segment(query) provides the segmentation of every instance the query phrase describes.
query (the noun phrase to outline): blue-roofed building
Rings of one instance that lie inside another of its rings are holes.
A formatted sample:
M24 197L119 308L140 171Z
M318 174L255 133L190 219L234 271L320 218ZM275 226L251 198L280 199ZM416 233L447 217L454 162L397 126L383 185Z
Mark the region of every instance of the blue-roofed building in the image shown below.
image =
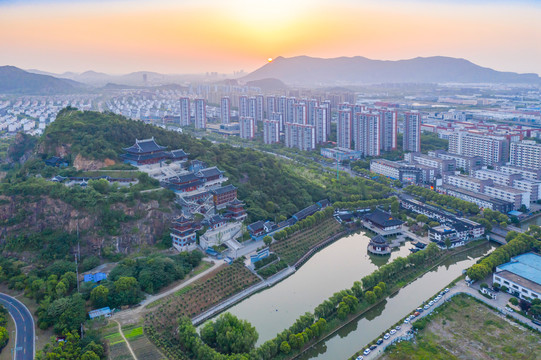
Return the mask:
M107 275L106 274L102 272L98 272L98 273L84 275L84 282L93 282L98 283L101 281L106 279L107 277Z
M111 310L109 307L106 307L94 310L93 310L88 313L90 319L93 319L103 317L110 317L111 315Z
M493 282L507 287L509 292L523 299L541 299L541 255L534 253L526 253L512 258L510 262L497 266L493 276Z

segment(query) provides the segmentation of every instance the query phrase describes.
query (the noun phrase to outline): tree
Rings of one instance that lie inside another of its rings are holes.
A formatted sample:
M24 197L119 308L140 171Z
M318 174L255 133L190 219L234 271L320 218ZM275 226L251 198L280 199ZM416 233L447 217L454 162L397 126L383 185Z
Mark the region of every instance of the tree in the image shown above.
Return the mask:
M387 286L385 282L379 282L377 286L382 289L383 292L385 292L387 288Z
M448 250L451 247L452 243L449 237L448 236L445 240L445 245Z
M373 291L376 297L379 298L382 296L383 291L379 286L375 286L373 289Z
M513 305L517 306L519 303L518 299L514 297L510 298L509 302Z
M283 341L280 346L280 351L285 354L289 354L290 350L291 352L291 347L287 341Z
M101 308L102 307L106 306L109 294L109 289L103 285L99 285L93 289L92 290L90 294L90 299L95 307Z
M374 304L377 299L377 298L376 294L372 291L366 291L364 295L365 297L365 298L369 304Z
M419 222L425 223L429 221L429 219L426 215L422 214L419 214L418 216L417 214L416 221Z
M264 237L263 240L266 246L270 246L270 245L272 242L272 237L267 235L267 236Z
M139 296L139 286L137 280L133 277L121 277L114 282L114 288L117 299L117 302L121 305L129 304L133 304L137 303Z
M214 348L218 351L225 354L242 353L248 353L254 346L258 338L258 334L255 328L248 322L244 320L240 320L235 316L229 313L225 313L218 318L215 322L211 322L205 325L201 333L201 339L208 345Z

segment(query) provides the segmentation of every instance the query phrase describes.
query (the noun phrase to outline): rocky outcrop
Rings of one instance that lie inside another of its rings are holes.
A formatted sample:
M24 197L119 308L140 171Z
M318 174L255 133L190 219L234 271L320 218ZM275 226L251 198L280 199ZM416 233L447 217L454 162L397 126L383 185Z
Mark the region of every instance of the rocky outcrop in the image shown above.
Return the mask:
M120 224L119 234L115 236L105 235L102 227L100 214L76 208L60 200L44 196L32 201L16 197L0 196L0 241L4 241L7 237L30 233L38 233L46 229L62 230L68 232L80 231L82 252L99 254L104 247L113 248L115 252L128 253L143 245L153 245L169 229L171 221L177 214L173 211L167 211L160 208L157 200L144 203L136 201L134 206L128 206L124 204L116 204L111 206L111 210L121 210L128 216L129 220Z
M73 166L78 170L88 171L97 170L107 166L114 165L115 161L111 159L99 160L91 160L84 158L79 154L74 158Z

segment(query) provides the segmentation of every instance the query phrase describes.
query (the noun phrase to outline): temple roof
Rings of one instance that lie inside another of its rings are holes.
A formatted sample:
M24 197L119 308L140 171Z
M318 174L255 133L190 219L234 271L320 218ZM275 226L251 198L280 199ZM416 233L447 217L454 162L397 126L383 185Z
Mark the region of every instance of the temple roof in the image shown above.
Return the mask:
M223 172L216 167L209 167L211 168L201 169L197 174L197 176L206 177L218 176L223 173Z
M176 149L178 150L172 150L170 153L173 159L174 158L180 158L187 157L189 154L185 152L181 149Z
M373 243L378 244L387 244L387 242L383 236L379 235L378 235L371 239L372 244Z
M236 187L230 184L230 185L225 186L215 189L211 191L213 194L218 195L222 194L236 190Z
M365 216L365 220L366 219L370 221L383 227L387 227L400 225L403 224L403 221L396 219L393 218L392 215L386 212L377 209L372 213L370 214Z
M145 153L157 151L164 150L167 148L162 146L161 146L156 143L153 137L151 137L153 138L140 140L136 139L135 144L130 147L126 148L124 148L124 150L130 153Z

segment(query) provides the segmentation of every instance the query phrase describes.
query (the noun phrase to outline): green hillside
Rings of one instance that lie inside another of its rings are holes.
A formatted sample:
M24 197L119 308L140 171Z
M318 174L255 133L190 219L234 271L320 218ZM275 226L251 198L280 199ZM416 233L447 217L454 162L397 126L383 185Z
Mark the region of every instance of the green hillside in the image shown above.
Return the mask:
M169 131L138 121L129 120L124 117L109 113L83 112L68 108L59 113L55 122L48 126L37 146L43 157L56 155L59 147L69 148L71 160L78 154L89 160L99 160L110 159L121 162L119 155L123 153L122 148L132 145L135 140L154 137L158 144L174 149L181 148L190 154L190 158L205 161L211 166L216 166L225 171L232 184L238 187L239 198L247 203L250 220L265 219L272 219L282 216L288 216L318 200L325 197L325 191L321 186L309 181L294 173L279 159L273 156L252 150L232 147L227 145L217 145L205 140L199 140L188 135Z

